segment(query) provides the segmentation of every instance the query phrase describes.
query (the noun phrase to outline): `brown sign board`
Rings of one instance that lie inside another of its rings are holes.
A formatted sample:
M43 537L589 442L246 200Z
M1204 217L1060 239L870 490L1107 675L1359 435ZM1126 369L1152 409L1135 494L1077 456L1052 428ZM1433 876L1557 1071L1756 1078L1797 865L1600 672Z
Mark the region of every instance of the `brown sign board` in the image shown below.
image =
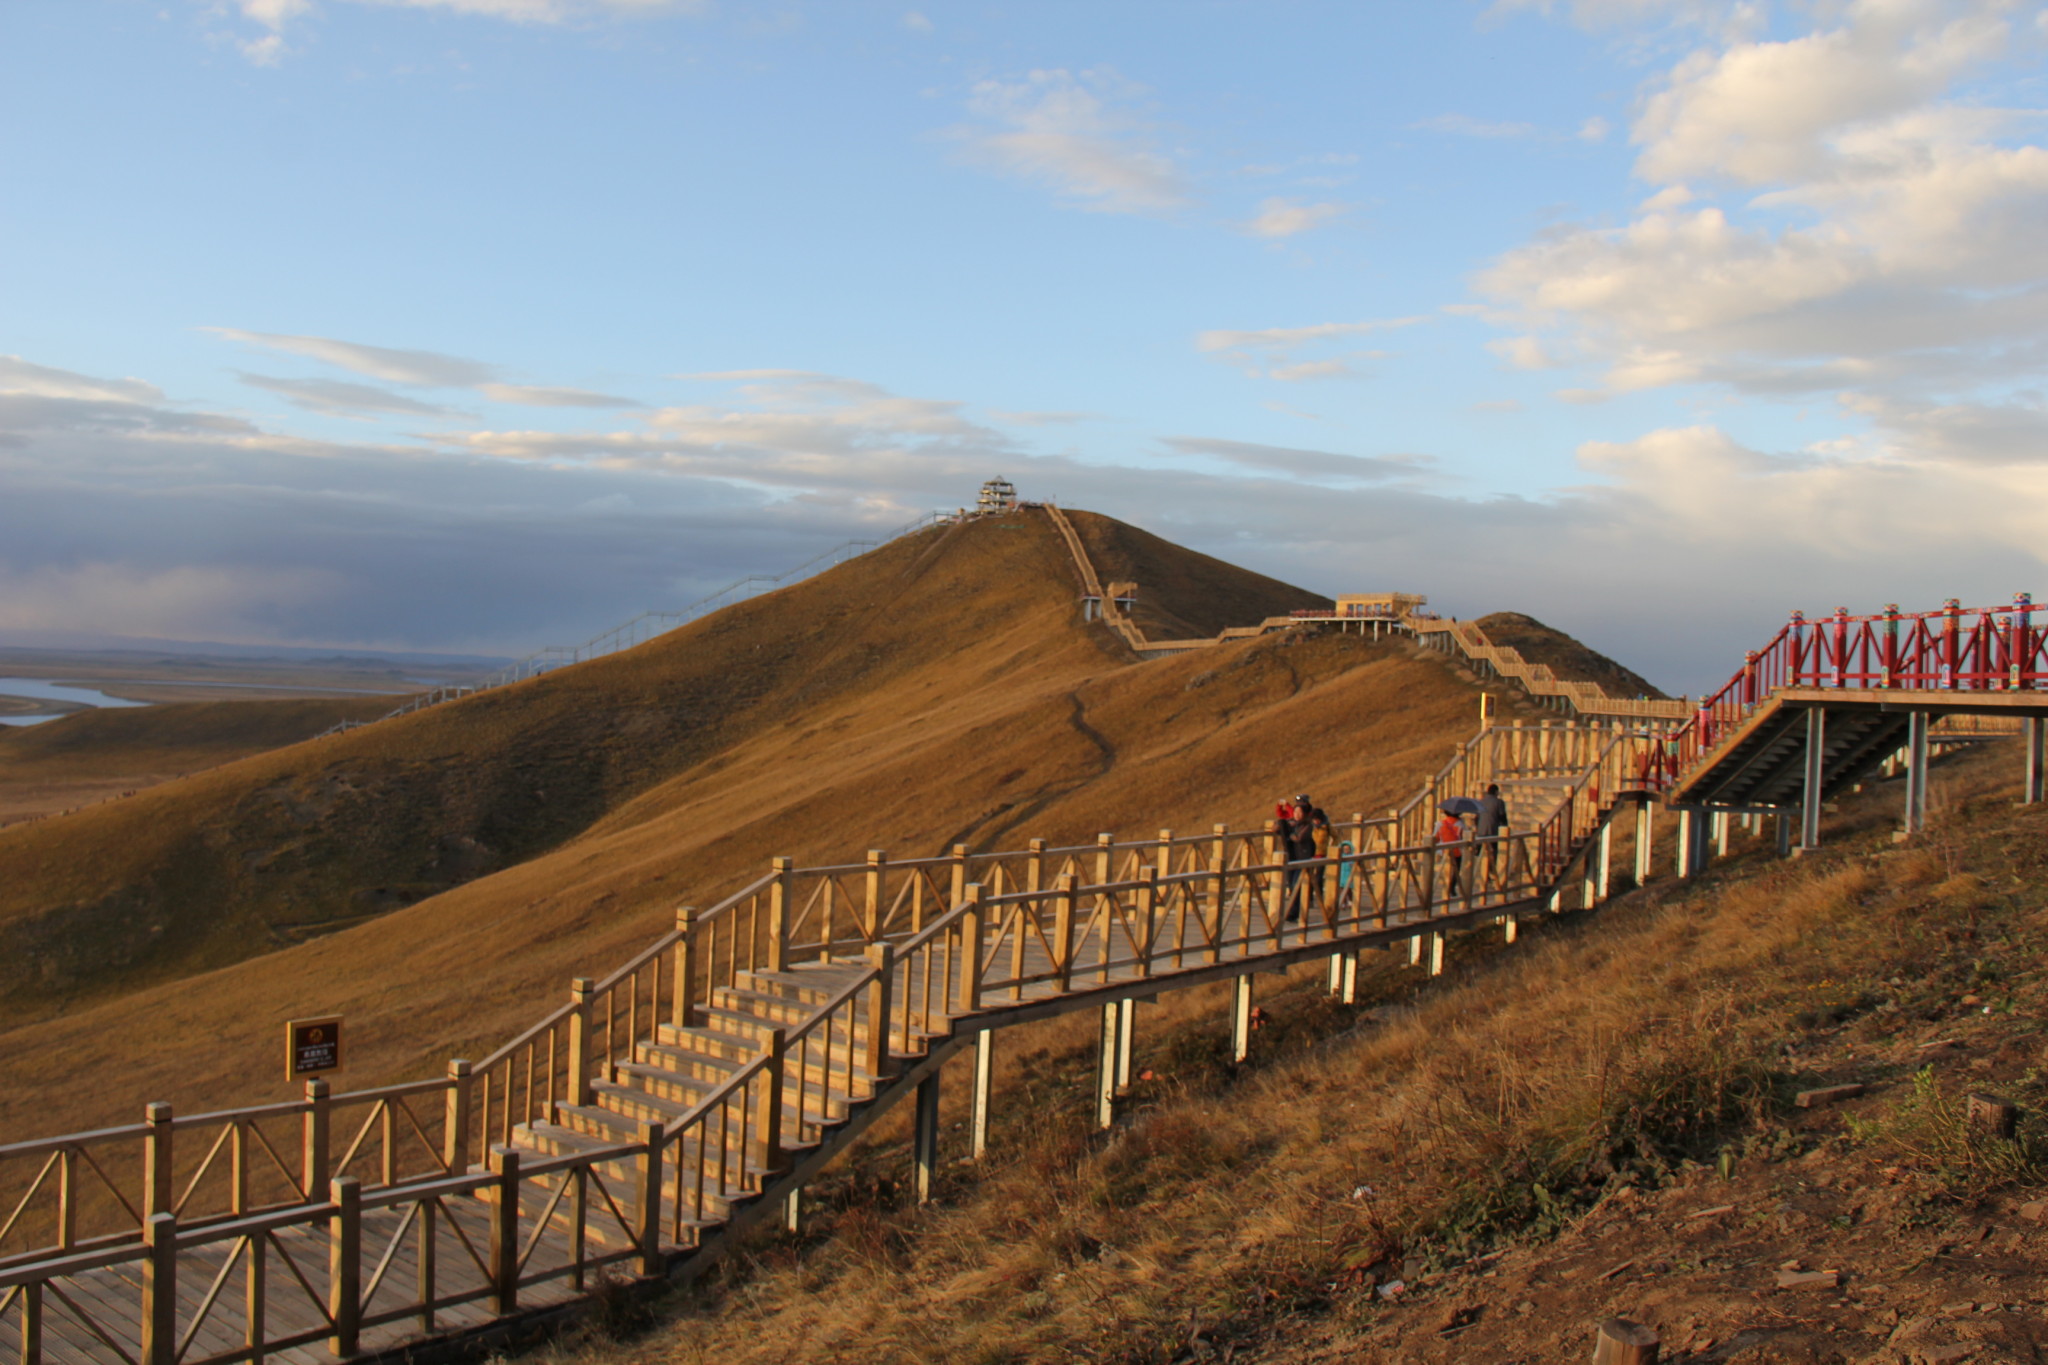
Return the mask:
M294 1080L340 1069L343 1064L342 1019L339 1015L288 1021L287 1027L287 1077Z

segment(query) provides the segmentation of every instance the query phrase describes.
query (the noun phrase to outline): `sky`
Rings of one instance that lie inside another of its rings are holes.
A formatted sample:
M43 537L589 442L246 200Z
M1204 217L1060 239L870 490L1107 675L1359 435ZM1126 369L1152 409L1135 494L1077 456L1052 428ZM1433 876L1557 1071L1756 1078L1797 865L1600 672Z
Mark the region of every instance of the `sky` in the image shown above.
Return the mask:
M0 645L97 636L510 655L568 642L964 502L992 476L1321 592L1419 590L1447 615L1522 610L1569 631L1676 692L1710 689L1794 611L1989 605L2048 585L2048 9L2038 0L1698 3L1694 0L916 0L9 0L0 6Z

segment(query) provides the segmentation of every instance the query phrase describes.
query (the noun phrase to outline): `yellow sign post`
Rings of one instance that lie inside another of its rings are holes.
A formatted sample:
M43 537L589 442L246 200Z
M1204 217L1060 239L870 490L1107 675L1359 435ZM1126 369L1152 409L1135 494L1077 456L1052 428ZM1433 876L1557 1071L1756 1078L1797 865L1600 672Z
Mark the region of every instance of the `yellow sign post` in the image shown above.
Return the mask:
M287 1079L294 1080L340 1069L343 1063L341 1015L288 1021L287 1026Z

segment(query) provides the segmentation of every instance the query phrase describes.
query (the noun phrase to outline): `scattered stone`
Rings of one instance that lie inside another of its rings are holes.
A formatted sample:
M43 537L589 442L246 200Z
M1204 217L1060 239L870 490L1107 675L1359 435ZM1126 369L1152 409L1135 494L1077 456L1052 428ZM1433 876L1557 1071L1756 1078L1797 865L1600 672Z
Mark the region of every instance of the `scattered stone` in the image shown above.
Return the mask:
M1795 1106L1802 1108L1812 1108L1861 1095L1866 1088L1860 1082L1800 1091L1795 1098Z
M1378 1288L1377 1293L1380 1298L1387 1300L1392 1300L1399 1297L1406 1289L1406 1283L1400 1280L1392 1280Z
M1830 1289L1839 1287L1840 1273L1836 1270L1805 1271L1785 1269L1778 1271L1776 1278L1777 1289L1792 1290L1817 1288Z
M2036 1223L2048 1222L2048 1201L2031 1201L2021 1205L2018 1211L2020 1217Z

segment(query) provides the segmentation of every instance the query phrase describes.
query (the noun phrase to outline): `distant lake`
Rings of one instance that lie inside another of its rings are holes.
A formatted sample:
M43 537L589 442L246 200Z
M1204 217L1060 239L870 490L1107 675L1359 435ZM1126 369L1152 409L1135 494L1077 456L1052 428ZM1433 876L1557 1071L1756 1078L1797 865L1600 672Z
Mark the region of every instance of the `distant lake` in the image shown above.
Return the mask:
M131 707L149 704L113 697L92 688L52 683L46 680L11 677L0 677L0 694L37 700L66 702L94 707ZM31 725L55 718L58 713L0 716L0 724Z

